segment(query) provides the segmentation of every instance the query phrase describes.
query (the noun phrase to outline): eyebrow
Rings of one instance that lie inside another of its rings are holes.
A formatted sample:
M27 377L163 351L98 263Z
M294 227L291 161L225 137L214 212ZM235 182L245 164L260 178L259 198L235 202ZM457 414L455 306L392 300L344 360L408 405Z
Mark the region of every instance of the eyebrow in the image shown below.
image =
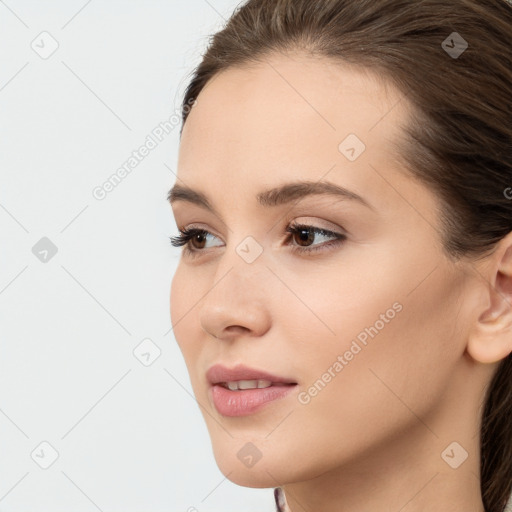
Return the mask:
M375 208L358 194L345 188L326 181L317 182L305 181L289 183L261 192L256 195L257 202L262 206L267 207L274 207L289 203L297 199L301 199L308 196L315 195L330 195L335 196L341 199L355 201L373 210ZM175 184L168 194L168 201L172 204L179 201L183 201L191 203L206 209L219 216L218 213L212 205L205 194L186 186Z

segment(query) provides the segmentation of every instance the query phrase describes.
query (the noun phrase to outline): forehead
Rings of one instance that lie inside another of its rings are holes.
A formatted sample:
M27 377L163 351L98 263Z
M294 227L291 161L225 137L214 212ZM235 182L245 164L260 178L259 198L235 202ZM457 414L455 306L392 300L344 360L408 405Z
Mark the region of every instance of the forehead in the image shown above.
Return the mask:
M214 127L219 136L229 135L235 139L238 131L239 138L245 138L245 133L258 132L260 138L266 134L258 131L263 124L274 136L277 131L284 135L316 128L324 135L335 133L340 137L347 129L362 134L368 131L382 132L388 130L390 125L399 118L403 121L403 112L395 108L397 103L406 104L405 98L381 75L372 73L367 69L328 59L319 59L299 53L295 54L270 54L260 61L229 68L215 75L207 83L198 97L198 103L192 110L188 120L201 117L193 123L195 129L199 131ZM387 117L391 110L396 110L384 130L377 127L383 117ZM184 131L188 131L189 124L187 120Z
M316 59L300 54L271 54L261 62L228 69L214 76L200 93L183 129L178 161L178 176L188 185L219 197L219 201L231 199L234 191L253 196L260 190L298 179L319 180L325 178L369 198L373 204L389 204L396 192L386 181L395 183L406 179L395 158L397 153L394 145L408 119L408 101L394 87L380 77L360 68L326 59Z

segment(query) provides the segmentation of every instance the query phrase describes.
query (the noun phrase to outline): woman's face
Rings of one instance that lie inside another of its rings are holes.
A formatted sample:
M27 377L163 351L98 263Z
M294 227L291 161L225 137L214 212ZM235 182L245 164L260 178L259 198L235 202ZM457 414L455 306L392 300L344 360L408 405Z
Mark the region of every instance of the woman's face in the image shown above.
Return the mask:
M188 242L193 253L183 252L171 285L171 318L176 339L186 362L194 392L207 425L219 469L235 483L250 487L270 487L287 482L305 480L357 461L374 462L392 446L419 442L438 457L455 433L442 429L440 415L453 395L442 394L459 382L468 365L464 354L470 308L460 301L469 277L442 253L436 196L423 185L410 179L394 160L392 143L407 120L406 99L364 73L342 65L297 55L268 57L268 63L228 70L214 77L201 93L184 126L179 154L177 185L192 189L206 198L212 209L177 194L171 204L178 228L201 229L209 232ZM239 416L217 410L206 373L214 363L232 368L240 363L296 382L285 395ZM344 188L348 194L321 193L305 194L299 188L258 201L259 193L300 182ZM285 230L297 224L311 226L312 230L290 234Z

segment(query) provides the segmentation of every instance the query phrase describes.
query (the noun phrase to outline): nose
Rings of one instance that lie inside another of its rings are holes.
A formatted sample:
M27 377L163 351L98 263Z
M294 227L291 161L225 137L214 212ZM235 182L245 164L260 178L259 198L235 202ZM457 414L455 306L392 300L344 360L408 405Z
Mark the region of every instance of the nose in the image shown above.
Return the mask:
M256 337L264 335L270 327L271 318L270 309L271 291L270 287L272 274L266 267L262 259L246 264L233 249L234 254L229 257L225 254L217 267L212 279L208 284L208 290L201 293L206 294L199 306L199 318L202 329L215 338L227 340L234 339L242 335Z

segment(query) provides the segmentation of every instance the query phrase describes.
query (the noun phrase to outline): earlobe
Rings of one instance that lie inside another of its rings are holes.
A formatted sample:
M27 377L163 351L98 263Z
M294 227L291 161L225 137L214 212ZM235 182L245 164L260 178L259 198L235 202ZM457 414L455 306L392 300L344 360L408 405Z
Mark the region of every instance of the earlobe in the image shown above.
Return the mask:
M484 301L486 305L481 311L469 336L467 350L470 356L476 361L487 364L498 362L512 353L512 232L502 239L491 256L487 274L481 277L486 280L482 289L485 294Z

